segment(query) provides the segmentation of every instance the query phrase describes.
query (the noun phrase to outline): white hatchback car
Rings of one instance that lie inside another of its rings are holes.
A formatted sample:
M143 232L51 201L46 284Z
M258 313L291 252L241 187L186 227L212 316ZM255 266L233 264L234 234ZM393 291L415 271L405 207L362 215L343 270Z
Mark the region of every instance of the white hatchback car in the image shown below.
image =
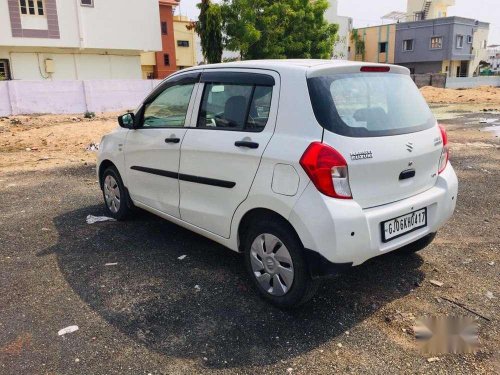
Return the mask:
M202 66L180 71L162 82L135 112L119 117L120 128L103 138L99 151L97 171L109 215L122 220L135 205L244 254L249 273L257 289L264 298L281 307L299 306L313 296L321 277L336 274L371 258L398 249L408 252L420 250L432 241L436 232L453 214L457 196L457 178L448 160L447 136L443 128L439 127L428 106L411 79L407 69L399 66L353 62L313 60L278 60L274 61L251 61Z

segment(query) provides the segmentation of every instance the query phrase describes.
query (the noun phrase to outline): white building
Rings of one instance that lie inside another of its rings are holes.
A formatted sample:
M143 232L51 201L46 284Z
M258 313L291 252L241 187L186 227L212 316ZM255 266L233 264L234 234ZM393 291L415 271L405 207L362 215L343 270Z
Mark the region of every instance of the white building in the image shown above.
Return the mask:
M338 15L338 0L329 0L330 6L325 13L325 19L330 23L337 24L339 25L338 34L338 38L334 46L333 54L332 59L340 59L347 60L349 55L348 52L350 34L352 30L353 26L352 18Z
M496 74L500 74L500 45L489 45L487 51L487 61L490 65L490 70L496 73Z
M37 80L50 79L58 80L87 79L141 79L140 52L161 50L161 37L158 0L0 0L0 75L12 79Z
M407 0L407 22L423 20L430 19L443 18L448 16L448 8L455 5L455 0Z

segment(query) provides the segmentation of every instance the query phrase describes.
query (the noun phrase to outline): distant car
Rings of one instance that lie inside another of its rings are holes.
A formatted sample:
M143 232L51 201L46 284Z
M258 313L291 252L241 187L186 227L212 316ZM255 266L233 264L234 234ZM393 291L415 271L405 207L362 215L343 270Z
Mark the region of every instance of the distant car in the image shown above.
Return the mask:
M162 82L135 112L119 117L120 128L103 138L99 151L97 171L109 216L123 220L135 205L244 254L249 274L261 296L277 306L290 307L302 304L312 297L322 277L337 274L374 257L399 249L405 252L418 251L431 242L436 232L453 214L457 197L457 177L448 160L447 134L437 123L428 106L411 79L407 69L399 66L353 62L313 60L263 60L210 65L183 70Z

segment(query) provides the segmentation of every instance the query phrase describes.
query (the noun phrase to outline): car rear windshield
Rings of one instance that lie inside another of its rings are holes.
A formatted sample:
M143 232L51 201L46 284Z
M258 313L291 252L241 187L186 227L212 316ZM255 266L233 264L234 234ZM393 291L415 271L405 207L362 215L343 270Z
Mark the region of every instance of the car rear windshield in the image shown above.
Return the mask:
M318 121L324 128L337 134L353 137L373 137L405 134L428 129L435 125L435 120L426 102L409 75L386 73L356 73L354 74L341 74L308 78L309 91L315 115Z

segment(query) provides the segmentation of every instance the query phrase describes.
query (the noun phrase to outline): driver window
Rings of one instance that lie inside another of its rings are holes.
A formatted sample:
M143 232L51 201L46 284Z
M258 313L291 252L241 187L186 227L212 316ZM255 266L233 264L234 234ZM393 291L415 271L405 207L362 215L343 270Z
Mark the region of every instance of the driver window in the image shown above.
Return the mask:
M149 104L145 107L143 127L148 128L179 127L184 127L186 116L194 84L186 84L184 85L178 85L169 87L165 90Z
M198 120L197 127L202 128L213 128L221 130L236 130L259 131L263 130L268 120L272 91L272 87L258 86L250 84L234 84L206 83L204 91Z

